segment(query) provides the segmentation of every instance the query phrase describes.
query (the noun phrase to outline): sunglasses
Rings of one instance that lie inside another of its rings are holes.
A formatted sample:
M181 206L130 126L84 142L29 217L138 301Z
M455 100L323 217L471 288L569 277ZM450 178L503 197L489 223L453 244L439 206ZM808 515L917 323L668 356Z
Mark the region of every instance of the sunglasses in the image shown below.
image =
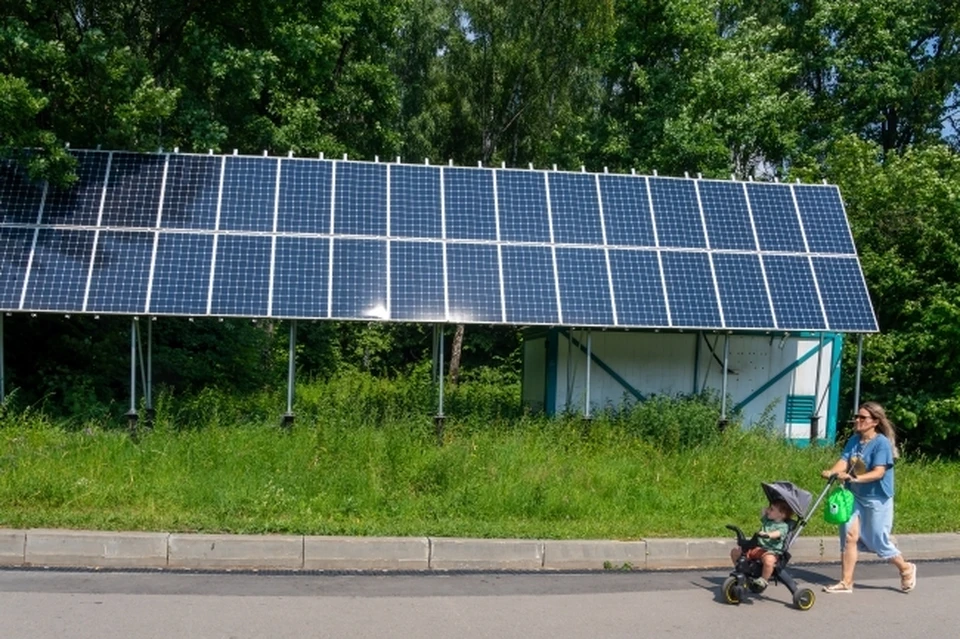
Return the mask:
M861 415L858 415L854 416L852 421L859 421L869 419L876 419L871 415L866 415L868 416Z

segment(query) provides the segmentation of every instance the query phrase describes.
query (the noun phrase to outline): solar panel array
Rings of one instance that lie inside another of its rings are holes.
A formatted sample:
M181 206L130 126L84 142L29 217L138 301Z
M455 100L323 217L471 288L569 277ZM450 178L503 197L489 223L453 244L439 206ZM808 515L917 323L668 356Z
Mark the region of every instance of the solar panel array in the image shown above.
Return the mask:
M531 170L453 167L296 158L77 151L79 182L67 191L31 181L13 162L0 163L0 311L484 323L602 327L871 332L878 329L838 190L835 186L744 182Z

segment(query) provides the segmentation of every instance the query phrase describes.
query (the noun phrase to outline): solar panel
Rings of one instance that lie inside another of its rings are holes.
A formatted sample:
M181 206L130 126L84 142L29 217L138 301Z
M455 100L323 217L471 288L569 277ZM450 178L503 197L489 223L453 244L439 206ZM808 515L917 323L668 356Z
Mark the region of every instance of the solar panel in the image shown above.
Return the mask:
M782 255L763 256L763 260L770 288L772 301L780 328L788 330L815 329L820 330L828 328L825 323L816 285L808 258L804 256Z
M556 248L556 255L561 307L563 310L564 322L571 325L606 326L614 325L612 304L606 255L603 249L573 248Z
M44 191L43 185L31 181L23 168L11 160L0 159L0 223L9 224L28 224L36 222L40 209Z
M438 242L390 242L390 276L391 294L390 317L396 320L442 322L446 316L444 287L443 246Z
M29 263L33 239L36 231L23 228L6 228L0 227L0 307L10 310L18 310L23 290L23 285Z
M611 245L631 247L653 247L657 245L650 210L647 180L641 177L602 175L598 177L607 242Z
M297 158L77 151L79 182L64 190L31 181L18 164L0 160L0 310L522 324L683 329L876 331L876 321L837 187L824 185L797 185L530 170L448 167Z
M97 243L84 310L90 312L138 314L145 310L146 296L150 265L153 252L155 233L142 231L102 231L97 238Z
M547 243L551 242L551 223L548 216L546 186L543 173L532 171L508 170L497 170L497 181L499 201L500 239L505 241Z
M704 216L710 248L752 251L757 249L744 189L742 184L733 182L702 181L697 184Z
M557 173L549 176L550 197L553 220L554 239L556 243L573 244L603 245L603 235L595 177L584 174Z
M660 247L693 248L706 248L701 214L693 181L668 178L649 178L649 183L653 213Z
M788 185L749 183L746 188L759 243L760 251L782 251L802 253L806 250L792 194L792 187Z

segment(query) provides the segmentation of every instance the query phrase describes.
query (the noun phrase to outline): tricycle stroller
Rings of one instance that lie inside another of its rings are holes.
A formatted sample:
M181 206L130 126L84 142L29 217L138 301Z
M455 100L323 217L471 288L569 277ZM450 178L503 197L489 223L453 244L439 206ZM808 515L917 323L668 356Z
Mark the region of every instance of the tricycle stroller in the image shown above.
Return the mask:
M783 551L775 565L771 579L772 583L783 583L793 596L793 603L799 610L809 610L815 603L815 593L809 588L800 588L786 569L791 556L789 549L831 487L836 478L832 478L811 507L811 494L790 482L782 481L761 484L769 501L782 500L786 502L796 515L788 521L789 531L786 538ZM758 536L746 537L740 528L732 525L725 526L736 533L738 545L742 552L735 565L734 569L722 585L722 594L727 603L736 605L745 599L748 592L759 594L765 587L757 585L757 578L761 576L762 564L760 560L748 558L748 551L759 545Z

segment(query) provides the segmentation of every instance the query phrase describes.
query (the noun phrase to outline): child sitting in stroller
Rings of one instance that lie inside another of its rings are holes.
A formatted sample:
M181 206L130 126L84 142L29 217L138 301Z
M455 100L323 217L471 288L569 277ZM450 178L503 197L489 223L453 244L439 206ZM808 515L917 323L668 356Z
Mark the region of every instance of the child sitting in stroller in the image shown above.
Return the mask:
M761 513L761 529L756 533L758 543L756 547L746 550L746 559L751 560L758 560L762 563L761 575L753 580L753 587L759 592L766 588L778 561L785 549L785 544L789 529L789 521L793 516L793 511L784 499L773 499ZM731 559L735 566L745 551L738 545L731 550Z
M737 546L730 552L735 568L723 583L721 592L725 602L735 605L741 603L750 592L758 594L764 591L768 583L783 583L793 596L793 603L799 610L809 610L815 602L815 595L810 588L798 586L787 569L791 556L790 548L805 526L810 515L824 498L833 481L829 482L811 507L812 495L786 480L771 483L761 483L769 505L761 514L762 529L748 539L738 527L731 525L725 526L736 534Z

